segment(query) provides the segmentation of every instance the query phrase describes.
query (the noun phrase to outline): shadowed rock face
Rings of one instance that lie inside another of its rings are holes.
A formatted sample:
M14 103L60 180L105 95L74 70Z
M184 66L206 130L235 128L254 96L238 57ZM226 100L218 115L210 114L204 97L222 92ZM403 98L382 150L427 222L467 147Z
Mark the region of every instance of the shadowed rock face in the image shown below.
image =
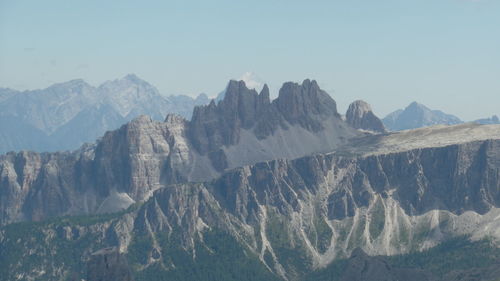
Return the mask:
M336 103L328 94L320 89L316 81L305 80L301 85L291 82L285 83L280 90L279 97L273 102L279 111L290 124L299 124L303 127L312 131L318 131L323 129L321 121L332 116L337 118L341 118L337 111Z
M359 100L352 103L349 107L346 114L346 122L353 127L357 129L369 130L375 132L382 133L387 132L382 122L373 112L369 104L363 101Z
M269 97L269 91L266 85L259 95L255 90L248 89L243 81L229 81L224 99L217 104L214 100L207 106L196 107L194 111L190 129L190 134L194 144L198 151L202 153L207 153L219 149L224 145L229 146L239 143L240 130L253 128L262 118L264 114L269 112L271 104Z

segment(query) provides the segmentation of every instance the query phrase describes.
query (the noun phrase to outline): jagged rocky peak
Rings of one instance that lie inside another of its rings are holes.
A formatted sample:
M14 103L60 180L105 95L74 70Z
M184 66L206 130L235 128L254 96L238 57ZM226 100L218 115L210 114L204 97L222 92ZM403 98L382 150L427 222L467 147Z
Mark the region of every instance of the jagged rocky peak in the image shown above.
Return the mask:
M228 83L225 98L217 103L213 100L207 106L198 106L194 109L190 128L191 136L195 146L202 153L204 153L218 149L223 145L232 145L238 143L241 129L249 129L254 126L257 121L268 108L270 106L269 93L267 86L259 94L253 89L248 89L243 81L236 81L232 80Z
M246 86L244 81L230 81L226 89L224 99L217 103L213 100L208 106L198 106L194 110L190 128L191 136L195 146L202 154L219 149L222 145L229 146L239 143L241 130L249 130L260 139L267 138L281 128L286 130L291 126L297 125L311 132L317 133L325 128L325 120L331 117L340 120L340 116L337 112L335 101L324 91L320 89L316 81L307 79L301 84L290 82L285 83L280 90L278 98L271 102L268 85L264 85L260 93Z
M99 86L99 90L103 92L103 94L109 98L111 98L113 102L118 103L122 103L125 102L118 99L124 99L137 102L141 99L141 96L152 98L156 98L161 96L158 90L153 86L146 81L134 74L128 74L122 78L104 82L103 84ZM123 107L125 105L119 104ZM154 101L158 102L157 100Z
M279 92L278 98L271 103L268 85L264 85L260 93L257 93L255 89L248 89L244 81L239 81L231 80L228 84L224 98L217 104L214 100L207 106L202 106L196 107L193 116L193 121L198 121L204 118L211 118L214 113L224 114L226 118L235 119L239 119L242 123L243 127L249 128L254 124L257 119L262 119L262 114L269 110L277 111L281 115L291 124L299 123L302 118L310 118L315 115L323 117L335 116L339 116L337 110L336 103L325 91L321 90L315 80L306 79L302 84L291 82L284 83Z
M270 105L269 94L269 90L262 90L261 95L256 92L256 90L247 88L247 87L244 81L235 81L233 80L229 82L226 90L226 94L223 100L217 105L227 118L239 119L244 128L250 128L259 117L259 115Z
M404 109L410 112L425 112L429 110L426 106L415 101L411 103Z
M357 129L367 130L380 133L387 132L381 120L374 114L370 105L366 102L361 100L357 100L350 104L346 114L346 120L348 124Z
M226 94L223 99L218 102L213 100L207 105L198 106L194 109L192 121L197 122L204 118L208 117L213 114L226 114L226 117L236 117L248 115L248 110L251 110L251 105L255 106L258 95L254 89L248 89L243 81L239 81L231 80L228 84L226 90Z
M276 103L277 107L289 123L300 123L304 118L308 119L315 115L326 117L333 116L338 116L337 107L336 103L325 91L321 90L319 86L315 80L306 79L300 84L292 82L288 82L283 85L279 92L279 97L274 102Z

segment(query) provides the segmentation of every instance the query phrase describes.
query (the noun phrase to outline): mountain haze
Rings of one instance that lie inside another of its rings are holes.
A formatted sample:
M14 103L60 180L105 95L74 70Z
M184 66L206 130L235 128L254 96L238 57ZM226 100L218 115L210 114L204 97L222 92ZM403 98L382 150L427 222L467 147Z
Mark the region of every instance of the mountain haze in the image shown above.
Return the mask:
M475 123L482 124L500 124L500 119L495 115L491 116L493 117L480 119L474 121Z
M79 79L53 85L45 89L21 92L5 89L0 89L0 137L3 141L0 145L0 152L25 150L44 151L69 150L75 149L86 142L94 142L96 138L102 136L106 131L114 129L142 114L147 114L156 120L163 120L168 113L177 113L189 119L194 106L209 103L208 97L203 94L194 99L186 96L174 96L166 97L160 94L156 88L134 75L130 74L121 79L106 82L98 87L94 87Z
M382 120L386 128L392 131L398 131L410 129L413 129L430 126L441 124L446 125L450 125L459 124L463 122L457 117L443 112L439 110L432 110L425 106L416 102L413 102L403 110L398 110L388 115L384 118Z

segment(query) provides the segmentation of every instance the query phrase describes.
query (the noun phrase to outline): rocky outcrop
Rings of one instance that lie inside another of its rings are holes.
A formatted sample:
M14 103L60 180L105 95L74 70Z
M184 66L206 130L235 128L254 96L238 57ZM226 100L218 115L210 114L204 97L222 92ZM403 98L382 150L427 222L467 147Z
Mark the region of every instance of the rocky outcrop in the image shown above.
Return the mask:
M373 112L369 104L361 100L359 100L350 104L346 114L346 122L356 129L360 129L381 133L387 132L382 122Z
M269 91L266 85L259 95L255 90L248 89L243 81L230 81L227 87L224 99L217 104L213 101L207 106L196 107L194 111L190 129L191 138L198 151L202 153L206 153L218 150L224 145L229 146L239 143L240 131L244 129L248 130L255 126L263 116L263 114L267 113L271 104L269 97Z

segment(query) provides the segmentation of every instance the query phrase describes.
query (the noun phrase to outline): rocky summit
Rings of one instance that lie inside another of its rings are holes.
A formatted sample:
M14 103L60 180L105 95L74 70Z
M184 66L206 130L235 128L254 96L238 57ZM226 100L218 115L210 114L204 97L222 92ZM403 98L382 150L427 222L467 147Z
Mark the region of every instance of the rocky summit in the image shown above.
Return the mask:
M115 131L107 132L98 142L71 153L9 153L0 157L0 280L56 280L117 275L116 268L129 268L128 280L332 280L458 280L467 275L485 281L495 281L496 267L500 260L500 125L469 124L441 126L387 133L368 105L359 101L350 105L345 122L337 111L335 101L313 81L306 80L301 84L285 83L274 101L270 100L267 85L258 93L235 80L229 83L223 100L194 108L192 121L170 114L162 123L142 115Z
M373 112L369 104L362 100L358 100L350 104L346 114L346 120L348 124L357 129L362 129L382 133L387 132L382 122Z

